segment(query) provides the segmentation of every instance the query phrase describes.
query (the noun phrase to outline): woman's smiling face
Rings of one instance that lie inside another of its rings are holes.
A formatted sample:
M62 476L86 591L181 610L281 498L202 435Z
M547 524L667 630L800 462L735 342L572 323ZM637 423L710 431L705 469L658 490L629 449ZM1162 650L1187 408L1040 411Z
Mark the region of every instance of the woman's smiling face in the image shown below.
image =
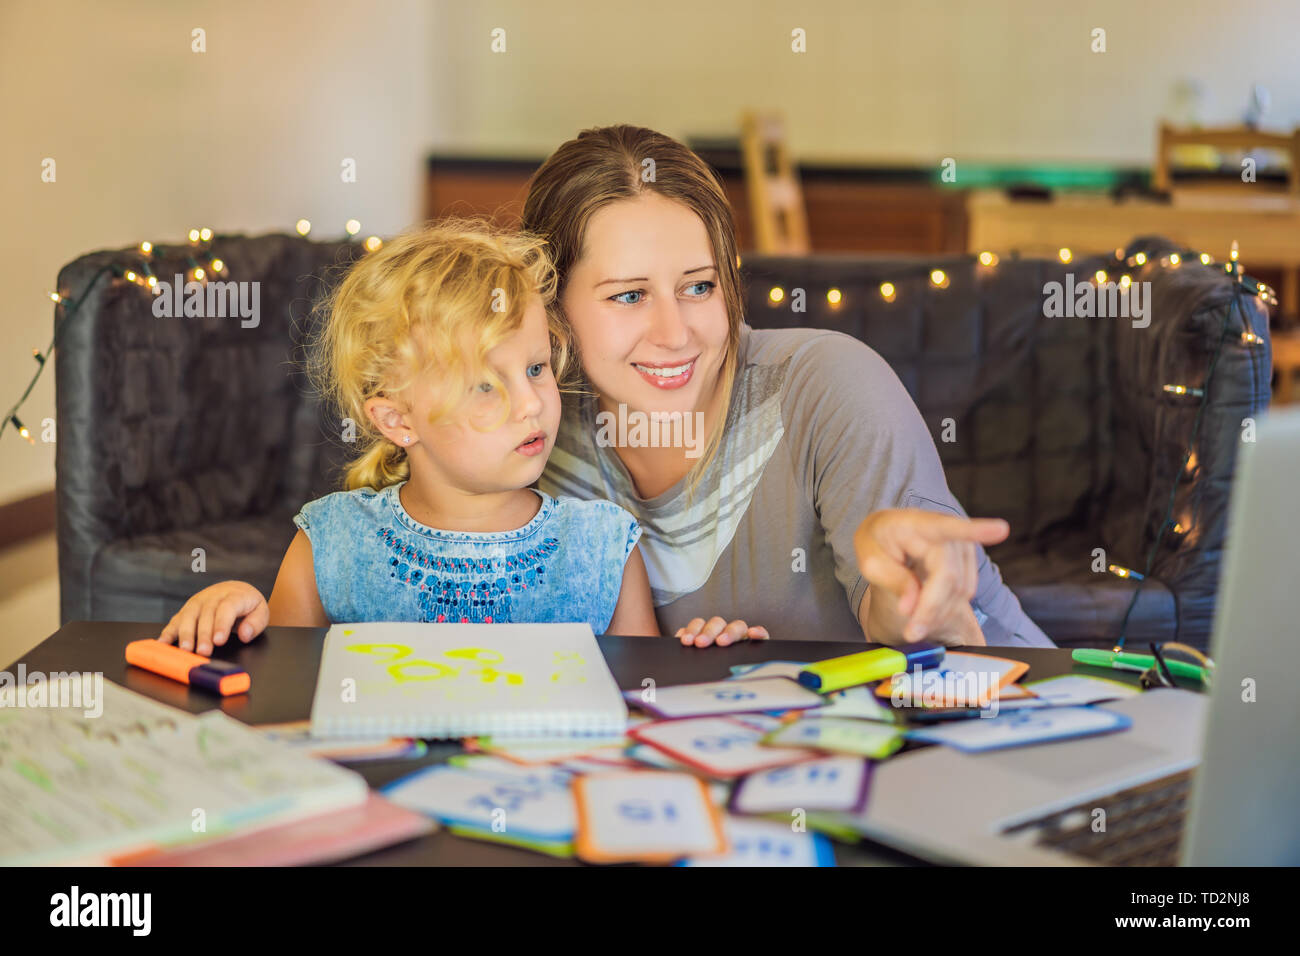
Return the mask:
M578 344L587 378L600 396L603 408L611 411L621 404L639 412L704 412L718 387L728 338L728 318L708 233L701 219L686 206L650 191L607 205L594 214L587 225L582 256L571 269L560 301Z

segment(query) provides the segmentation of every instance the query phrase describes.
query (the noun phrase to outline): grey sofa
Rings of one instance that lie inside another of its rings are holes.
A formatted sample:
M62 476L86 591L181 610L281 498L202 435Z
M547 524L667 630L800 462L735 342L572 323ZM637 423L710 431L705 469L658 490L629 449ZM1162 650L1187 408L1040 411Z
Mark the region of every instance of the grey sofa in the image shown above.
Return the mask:
M1061 645L1108 646L1118 632L1137 583L1093 568L1100 547L1107 563L1142 570L1172 489L1185 530L1166 533L1126 627L1131 642L1176 637L1205 647L1212 614L1229 490L1242 419L1259 415L1267 402L1270 362L1266 316L1253 296L1234 300L1234 283L1222 270L1192 262L1173 269L1151 262L1133 278L1152 282L1151 324L1142 330L1116 319L1046 319L1043 284L1068 272L1089 276L1098 263L1007 259L989 268L966 256L930 261L880 257L744 257L748 321L756 328L792 325L841 329L865 341L890 361L931 425L952 489L970 514L1007 517L1014 533L991 553L1032 617ZM58 287L85 301L60 329L56 361L58 534L62 619L165 621L196 588L235 576L269 589L294 528L290 519L303 502L335 488L347 449L337 423L325 421L296 364L314 320L312 305L358 254L360 247L276 236L217 236L209 247L154 250L148 264L161 280L220 255L227 279L259 282L260 319L254 328L236 318L157 318L149 291L119 276L143 265L139 249L97 252L62 269ZM1220 337L1224 337L1201 421L1194 468L1179 471L1199 402L1163 391L1164 384L1201 385ZM805 290L806 312L771 302L770 289ZM1132 244L1157 259L1168 242L1142 238ZM935 287L926 276L932 266L946 271L947 287ZM879 294L885 280L897 286L892 303ZM1247 327L1260 337L1250 345L1241 340Z

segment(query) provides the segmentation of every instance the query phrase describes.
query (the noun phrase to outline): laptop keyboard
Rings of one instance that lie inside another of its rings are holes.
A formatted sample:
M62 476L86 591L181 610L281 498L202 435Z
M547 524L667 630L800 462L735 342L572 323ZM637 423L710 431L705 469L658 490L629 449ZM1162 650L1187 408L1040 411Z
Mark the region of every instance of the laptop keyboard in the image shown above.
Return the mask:
M1176 866L1190 792L1192 771L1188 770L1080 804L1003 830L1002 835L1028 840L1037 846L1080 857L1099 864L1123 866ZM1095 832L1092 825L1097 808L1105 809L1105 830Z

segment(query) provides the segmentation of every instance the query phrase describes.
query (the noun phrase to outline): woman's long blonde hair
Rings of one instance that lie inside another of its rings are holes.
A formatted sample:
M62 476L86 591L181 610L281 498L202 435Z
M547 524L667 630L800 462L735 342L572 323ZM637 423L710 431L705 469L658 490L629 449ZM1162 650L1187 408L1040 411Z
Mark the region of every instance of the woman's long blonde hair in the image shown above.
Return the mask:
M564 318L558 300L571 271L582 256L588 223L597 211L614 202L652 192L685 205L703 220L711 244L728 319L728 332L718 386L723 408L711 430L702 454L690 470L685 491L689 502L719 448L728 415L732 390L738 373L739 343L744 310L733 214L724 189L715 172L693 150L666 135L641 127L619 125L587 129L558 148L532 176L522 215L522 228L547 240L556 267L558 282L555 312ZM655 175L647 180L643 174L648 160L654 160ZM566 331L577 356L581 345ZM576 391L593 394L589 382Z
M552 362L556 380L563 385L571 363L568 331L550 312L556 289L556 274L544 240L528 234L504 230L483 219L452 219L402 234L357 261L321 307L326 317L310 347L307 371L322 398L332 404L342 421L352 420L358 453L345 469L344 487L381 489L409 478L409 463L403 448L385 438L367 417L364 404L373 397L399 395L424 373L433 370L438 377L438 399L432 416L435 420L450 411L475 381L490 381L504 397L500 382L487 365L487 352L520 329L526 309L535 298L546 308L552 341ZM510 413L505 404L501 421Z

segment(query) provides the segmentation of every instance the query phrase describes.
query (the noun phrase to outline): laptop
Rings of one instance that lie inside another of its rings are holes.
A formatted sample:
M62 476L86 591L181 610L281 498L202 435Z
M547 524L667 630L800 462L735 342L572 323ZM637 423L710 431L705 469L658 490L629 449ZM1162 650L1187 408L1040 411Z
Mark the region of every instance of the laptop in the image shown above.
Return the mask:
M1300 865L1300 689L1300 479L1300 411L1278 411L1259 421L1256 443L1242 443L1230 505L1228 540L1211 641L1216 670L1210 694L1163 687L1099 707L1128 715L1132 727L1114 734L979 753L965 753L939 744L901 755L876 766L867 808L853 823L866 836L919 857L941 863L1011 865ZM1105 830L1097 828L1098 808L1105 810Z

